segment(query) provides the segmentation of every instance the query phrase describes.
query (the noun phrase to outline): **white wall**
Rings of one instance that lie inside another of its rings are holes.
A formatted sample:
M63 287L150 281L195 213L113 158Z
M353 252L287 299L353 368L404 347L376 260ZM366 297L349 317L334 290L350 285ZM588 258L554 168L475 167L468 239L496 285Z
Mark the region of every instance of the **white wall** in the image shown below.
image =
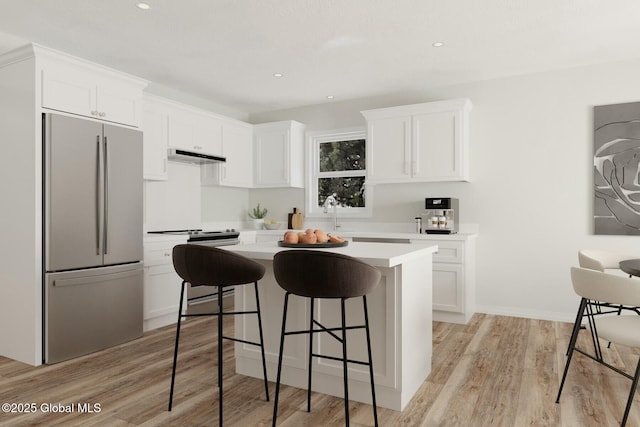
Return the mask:
M640 100L640 60L562 70L474 83L424 92L344 102L252 115L249 120L254 123L291 119L307 124L307 131L365 125L359 110L468 96L475 106L471 114L471 183L380 185L374 189L375 207L372 222L408 222L420 211L425 196L457 196L461 203L461 223L479 224L480 236L477 242L477 311L542 318L573 320L578 300L571 289L569 267L577 264L577 250L588 247L640 253L640 236L594 236L592 223L593 205L592 177L593 135L593 106ZM248 204L267 200L289 212L292 200L299 204L300 190L281 190L277 193L251 190Z

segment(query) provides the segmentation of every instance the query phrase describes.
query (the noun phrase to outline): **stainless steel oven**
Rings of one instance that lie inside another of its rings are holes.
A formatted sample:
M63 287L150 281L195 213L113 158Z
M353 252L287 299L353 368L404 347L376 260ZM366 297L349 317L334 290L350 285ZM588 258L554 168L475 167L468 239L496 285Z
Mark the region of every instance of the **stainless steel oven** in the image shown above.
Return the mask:
M158 231L148 232L154 234L167 234L188 235L187 243L207 246L220 247L239 244L239 232L233 229L229 229L217 231L205 231L198 229L192 230L180 230ZM189 286L187 289L187 305L186 314L218 313L218 301L217 288L213 286L201 286L193 287ZM233 305L233 299L234 291L233 287L224 287L222 304L223 308L228 308Z

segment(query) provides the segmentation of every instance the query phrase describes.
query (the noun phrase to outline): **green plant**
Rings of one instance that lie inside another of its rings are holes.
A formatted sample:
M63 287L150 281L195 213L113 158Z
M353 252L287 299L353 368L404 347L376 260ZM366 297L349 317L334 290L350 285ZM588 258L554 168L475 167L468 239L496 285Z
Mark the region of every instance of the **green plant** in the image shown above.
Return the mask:
M266 208L262 209L261 210L260 205L258 202L258 205L254 208L253 208L252 212L249 212L249 217L255 219L262 219L266 217L268 211Z

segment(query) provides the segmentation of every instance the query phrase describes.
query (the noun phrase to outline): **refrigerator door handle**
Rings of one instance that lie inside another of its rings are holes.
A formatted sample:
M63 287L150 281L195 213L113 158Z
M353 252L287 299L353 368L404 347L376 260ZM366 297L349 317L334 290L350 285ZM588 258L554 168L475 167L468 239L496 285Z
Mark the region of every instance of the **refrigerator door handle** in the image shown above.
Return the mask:
M109 158L107 140L107 136L104 136L104 209L103 213L104 217L104 240L103 244L104 250L104 255L108 254L108 219L109 205L108 201L109 197Z
M95 184L96 191L95 193L96 197L96 213L95 217L96 225L95 229L96 231L96 255L101 255L100 234L100 190L99 192L100 184L100 165L101 161L100 156L100 135L96 135L96 186Z

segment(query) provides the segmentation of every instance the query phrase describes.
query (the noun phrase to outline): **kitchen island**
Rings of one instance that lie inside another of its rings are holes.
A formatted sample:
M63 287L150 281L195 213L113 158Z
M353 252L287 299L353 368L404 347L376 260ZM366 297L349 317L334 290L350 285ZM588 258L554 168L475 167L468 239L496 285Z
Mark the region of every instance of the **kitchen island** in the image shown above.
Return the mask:
M432 333L432 256L439 247L405 244L371 243L350 242L346 247L319 249L352 256L379 268L382 273L381 282L367 298L371 335L377 404L382 407L402 411L431 371ZM273 255L282 250L297 250L279 247L276 242L231 246L224 248L260 262L266 269L265 277L259 282L259 287L268 375L270 380L275 381L283 309L284 293L275 280L272 263ZM305 389L307 385L308 340L306 336L288 336L285 342L282 377L282 383ZM342 363L333 360L313 358L313 391L341 397L343 393ZM262 379L261 352L253 346L235 343L236 372ZM368 367L349 364L349 396L351 400L371 403ZM309 302L307 298L292 296L289 301L287 330L308 328ZM316 302L316 319L328 327L339 327L339 300L323 299ZM236 337L251 341L259 340L255 316L235 316ZM363 331L349 332L348 358L366 361L366 340ZM325 334L316 334L314 351L340 357L341 347L337 341ZM238 286L235 295L236 311L255 309L255 298L252 288ZM347 299L347 324L364 324L361 298Z

